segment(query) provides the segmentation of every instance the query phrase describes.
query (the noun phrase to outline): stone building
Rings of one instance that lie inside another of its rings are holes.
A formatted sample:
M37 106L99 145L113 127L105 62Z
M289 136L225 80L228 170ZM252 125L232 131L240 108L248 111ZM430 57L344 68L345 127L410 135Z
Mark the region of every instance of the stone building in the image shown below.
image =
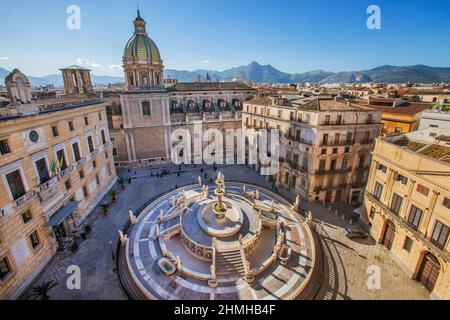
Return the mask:
M104 92L105 99L110 105L108 116L114 148L114 157L117 165L126 165L143 163L166 162L170 161L170 153L172 148L171 137L174 130L179 129L193 130L193 123L202 123L205 128L222 130L227 129L236 129L241 127L241 112L243 102L255 96L256 90L240 82L230 82L226 83L212 82L208 74L204 82L186 83L171 82L168 86L164 86L163 75L163 63L159 50L154 42L148 35L145 22L138 11L138 17L134 20L135 33L127 43L124 51L123 64L126 81L126 91Z
M399 266L412 278L424 285L431 293L431 298L450 299L450 274L447 268L449 263L450 189L450 148L448 144L450 140L450 131L431 128L407 134L377 138L369 179L365 193L364 210L361 220L370 227L370 231L375 240L382 244L390 251L390 255Z
M11 95L11 104L0 109L0 173L2 177L0 185L0 299L17 298L43 268L58 249L69 250L74 236L79 236L86 217L115 182L115 172L106 114L106 105L99 97L92 95L73 95L51 100L31 100L30 86L27 77L16 69L6 78L6 85ZM67 92L72 92L73 88L66 88ZM86 92L91 92L91 88L86 88Z
M278 186L291 190L310 202L338 203L336 202L357 203L361 201L368 173L374 141L380 129L381 112L373 108L335 99L325 99L319 98L300 104L296 104L280 98L264 98L245 102L242 119L243 127L247 129L254 129L271 128L280 130L280 167L277 177L272 177L276 181Z

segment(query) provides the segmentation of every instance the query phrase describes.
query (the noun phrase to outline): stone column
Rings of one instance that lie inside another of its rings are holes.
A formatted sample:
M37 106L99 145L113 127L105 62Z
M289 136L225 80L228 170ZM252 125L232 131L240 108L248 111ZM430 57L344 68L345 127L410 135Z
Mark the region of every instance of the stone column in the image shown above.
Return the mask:
M406 196L404 205L403 205L400 214L399 212L399 216L403 218L403 219L407 219L408 215L408 209L410 205L411 201L411 196L415 186L416 182L415 180L410 179L410 183L408 187L408 191Z
M127 149L128 162L132 162L132 156L131 152L130 139L129 134L127 131L125 134L126 149Z
M432 191L433 193L432 197L429 204L428 208L425 209L423 215L423 221L419 229L420 233L421 231L426 236L430 233L428 232L430 225L431 217L436 205L438 197L439 197L440 193L436 191ZM432 232L432 231L433 230L429 231Z
M376 173L378 168L379 162L374 160L372 163L372 165L369 174L368 180L370 183L368 184L366 189L367 189L370 194L373 191L375 183Z

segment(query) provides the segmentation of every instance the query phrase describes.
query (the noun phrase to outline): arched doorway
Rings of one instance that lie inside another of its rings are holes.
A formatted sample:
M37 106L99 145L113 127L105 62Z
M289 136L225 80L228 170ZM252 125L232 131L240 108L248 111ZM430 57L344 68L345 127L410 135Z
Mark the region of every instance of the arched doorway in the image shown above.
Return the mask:
M394 242L395 234L395 226L393 222L389 220L386 223L386 224L382 240L382 244L389 250L391 250L393 242Z
M440 265L438 259L434 255L429 252L423 255L422 260L416 280L422 284L425 288L431 292L433 290L438 278L440 271Z

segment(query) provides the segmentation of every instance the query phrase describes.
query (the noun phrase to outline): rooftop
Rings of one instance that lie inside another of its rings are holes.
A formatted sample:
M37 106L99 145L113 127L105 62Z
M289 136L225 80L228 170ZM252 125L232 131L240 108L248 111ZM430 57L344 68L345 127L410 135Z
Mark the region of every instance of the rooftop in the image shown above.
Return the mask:
M434 128L429 128L427 129L421 130L401 135L386 137L385 139L396 145L407 149L414 152L437 160L446 162L450 164L450 131L442 129L438 130Z
M178 83L171 87L167 88L167 92L172 92L195 91L217 91L224 90L222 91L243 90L249 90L253 91L254 89L246 84L242 82L212 82L208 83L204 82L197 83L193 82L187 82L185 83Z

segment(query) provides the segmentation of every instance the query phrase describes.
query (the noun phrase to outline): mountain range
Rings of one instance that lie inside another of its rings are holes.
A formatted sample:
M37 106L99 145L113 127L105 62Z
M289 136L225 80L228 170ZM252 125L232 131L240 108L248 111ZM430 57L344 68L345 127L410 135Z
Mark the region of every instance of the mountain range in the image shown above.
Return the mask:
M198 74L203 79L208 72L213 81L229 81L233 79L237 79L262 83L296 83L300 82L323 83L360 83L375 82L398 83L412 82L415 83L450 83L450 68L444 68L421 65L409 66L393 66L387 65L368 70L356 71L331 72L320 70L291 74L279 70L270 65L262 65L256 62L253 62L248 65L232 68L224 71L206 70L200 70L188 71L184 70L164 69L165 77L176 79L180 82L194 82ZM63 87L62 77L56 74L42 77L35 77L29 76L30 83L35 86L44 86L49 84L53 84L57 87ZM94 85L120 84L124 82L123 77L105 76L92 75L92 81ZM7 69L0 68L0 79L4 79L9 73Z

